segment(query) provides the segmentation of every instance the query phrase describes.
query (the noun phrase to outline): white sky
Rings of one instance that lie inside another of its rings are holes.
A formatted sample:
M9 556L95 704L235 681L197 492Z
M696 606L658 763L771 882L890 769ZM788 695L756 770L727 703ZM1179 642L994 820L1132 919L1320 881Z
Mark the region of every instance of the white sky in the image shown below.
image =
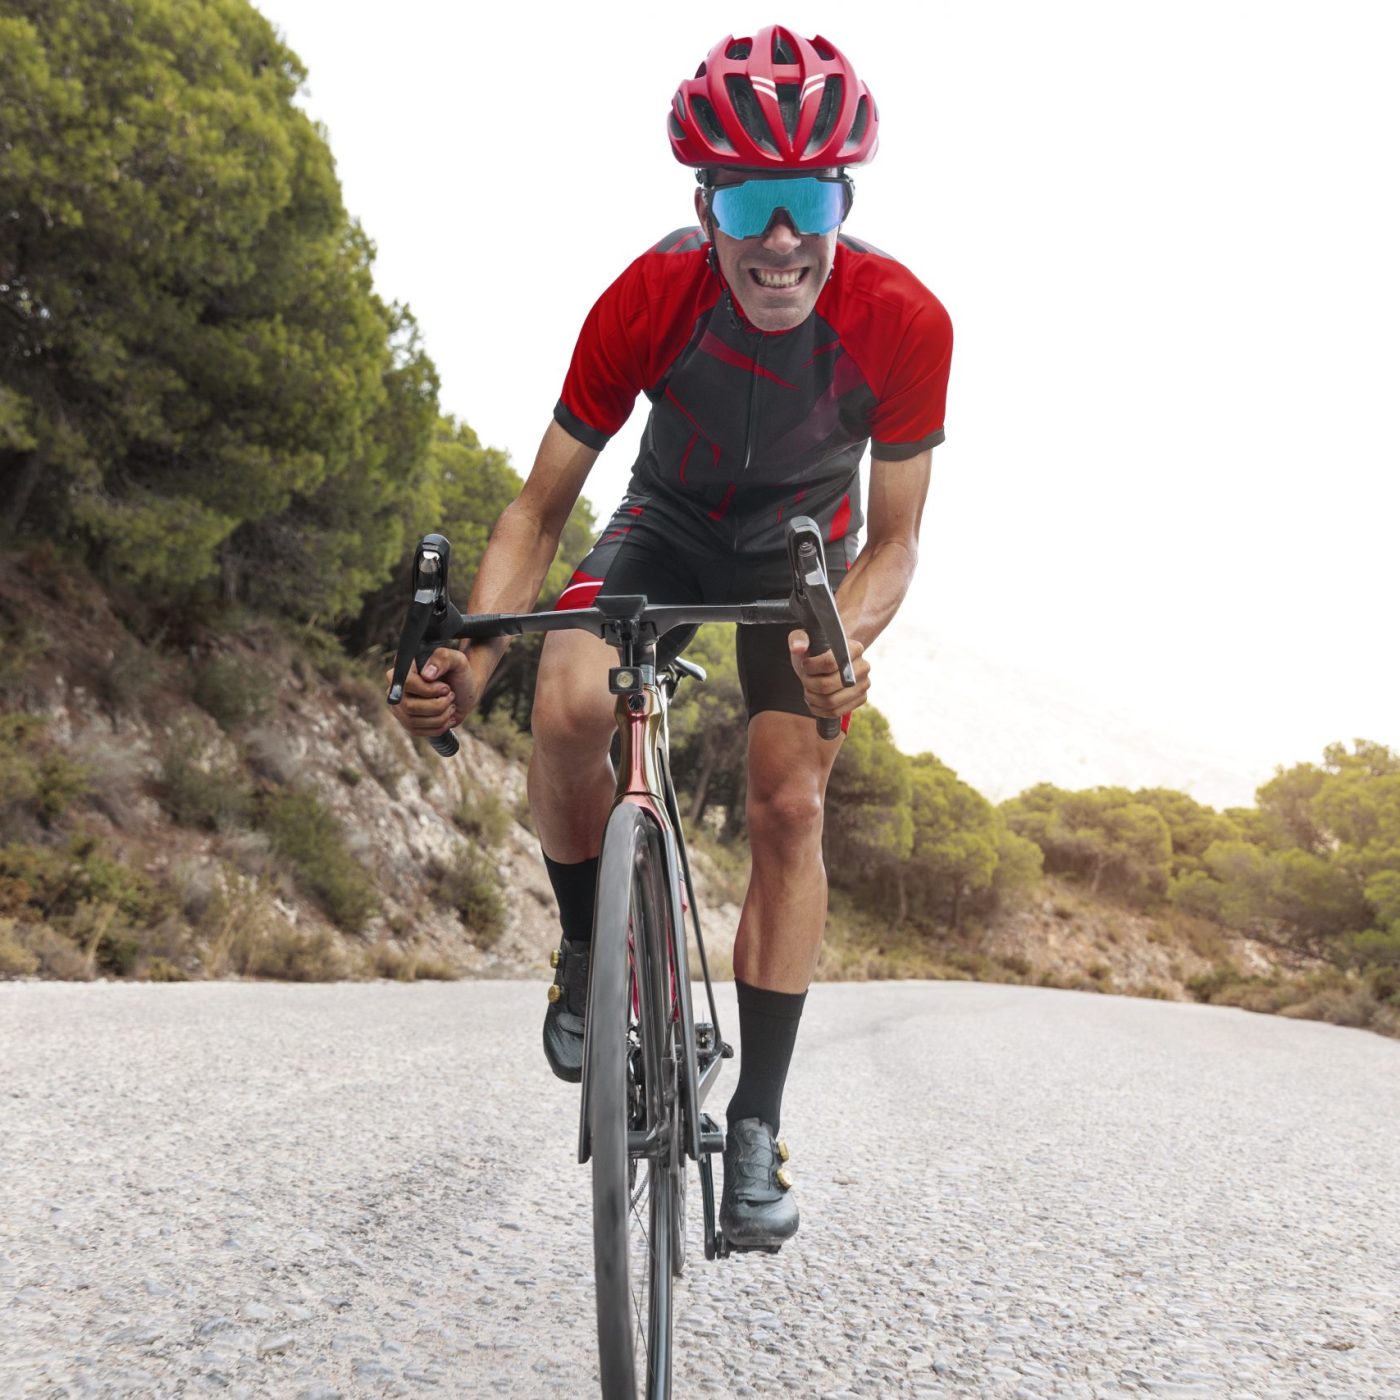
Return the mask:
M730 6L545 6L261 0L311 73L305 105L328 129L348 205L378 244L377 287L412 306L443 379L442 403L528 471L587 307L636 253L691 218L692 177L670 157L663 126L670 94L718 38L778 19L839 44L877 95L882 119L880 157L862 172L849 228L904 260L949 306L956 334L946 445L938 449L919 576L895 627L875 653L876 703L892 711L903 747L940 749L938 734L913 733L922 705L889 640L965 655L1080 698L1161 742L1227 754L1263 778L1270 764L1318 757L1325 742L1361 735L1400 746L1400 650L1395 646L1400 490L1396 385L1400 382L1400 226L1396 198L1400 8L1388 3L1093 3L791 4L784 15ZM639 413L604 454L586 492L604 516L624 487L642 421Z

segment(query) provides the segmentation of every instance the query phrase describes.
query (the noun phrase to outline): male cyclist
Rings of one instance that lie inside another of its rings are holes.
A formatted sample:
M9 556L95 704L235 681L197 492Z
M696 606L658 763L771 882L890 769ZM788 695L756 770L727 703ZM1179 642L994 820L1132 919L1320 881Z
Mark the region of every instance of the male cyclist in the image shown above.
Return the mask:
M534 605L565 521L595 460L644 391L652 405L627 494L557 604L586 607L599 592L645 594L651 601L729 603L784 595L790 586L783 518L804 513L819 522L854 664L855 685L845 686L830 654L809 659L806 634L780 627L738 629L738 661L749 718L747 817L753 868L734 949L741 1050L739 1081L729 1108L720 1226L735 1246L779 1246L799 1225L777 1141L783 1089L825 922L827 888L821 848L824 792L840 744L820 739L812 716L845 718L866 700L870 676L864 650L892 619L912 578L933 447L941 441L952 332L943 306L899 262L838 232L854 195L847 171L875 155L879 115L869 91L834 45L775 26L718 44L673 99L668 129L675 158L696 170L698 226L673 233L630 265L594 306L582 329L560 399L522 492L497 523L470 597L469 612L525 611ZM597 858L614 787L608 750L615 726L605 673L616 657L603 641L576 631L549 635L538 672L528 790L564 932L544 1033L545 1054L556 1076L579 1079ZM437 652L396 712L414 734L433 735L462 721L476 705L505 643L485 642ZM871 443L868 536L862 549L859 461Z

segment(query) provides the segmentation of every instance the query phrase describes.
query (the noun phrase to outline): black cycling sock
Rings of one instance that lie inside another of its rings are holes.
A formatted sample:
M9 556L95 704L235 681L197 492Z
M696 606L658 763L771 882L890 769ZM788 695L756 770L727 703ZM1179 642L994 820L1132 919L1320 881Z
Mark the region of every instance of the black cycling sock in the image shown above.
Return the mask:
M740 1071L738 1084L726 1112L730 1126L744 1119L757 1117L778 1132L783 1092L806 995L785 993L754 987L736 978L740 1033Z
M561 927L565 938L572 942L591 943L599 858L593 857L577 863L563 864L555 861L542 852L545 865L559 906Z

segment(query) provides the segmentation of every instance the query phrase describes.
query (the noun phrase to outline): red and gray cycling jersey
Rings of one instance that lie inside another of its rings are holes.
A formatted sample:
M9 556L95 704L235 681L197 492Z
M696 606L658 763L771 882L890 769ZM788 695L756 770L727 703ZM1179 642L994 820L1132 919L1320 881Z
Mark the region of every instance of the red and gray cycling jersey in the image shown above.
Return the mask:
M699 228L678 230L631 264L594 305L581 332L554 418L576 439L599 450L625 423L640 391L652 402L625 503L634 515L644 510L682 545L708 552L782 550L784 516L799 513L816 518L829 542L853 546L862 521L859 463L869 441L875 462L897 464L941 442L953 330L943 305L900 263L852 237L840 236L831 275L808 319L792 330L770 334L753 329L737 310L712 265Z

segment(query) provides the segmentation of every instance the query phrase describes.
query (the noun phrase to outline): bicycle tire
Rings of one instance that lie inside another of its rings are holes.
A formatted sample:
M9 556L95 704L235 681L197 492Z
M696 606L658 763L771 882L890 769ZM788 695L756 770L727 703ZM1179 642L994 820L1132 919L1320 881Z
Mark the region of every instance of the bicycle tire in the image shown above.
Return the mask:
M600 859L587 1024L586 1083L592 1162L595 1273L601 1390L604 1400L669 1400L671 1381L672 1292L677 1180L681 1170L675 1022L671 1012L671 905L665 875L664 838L655 818L638 805L623 803L610 818ZM629 1151L628 1131L651 1137L651 1153Z

